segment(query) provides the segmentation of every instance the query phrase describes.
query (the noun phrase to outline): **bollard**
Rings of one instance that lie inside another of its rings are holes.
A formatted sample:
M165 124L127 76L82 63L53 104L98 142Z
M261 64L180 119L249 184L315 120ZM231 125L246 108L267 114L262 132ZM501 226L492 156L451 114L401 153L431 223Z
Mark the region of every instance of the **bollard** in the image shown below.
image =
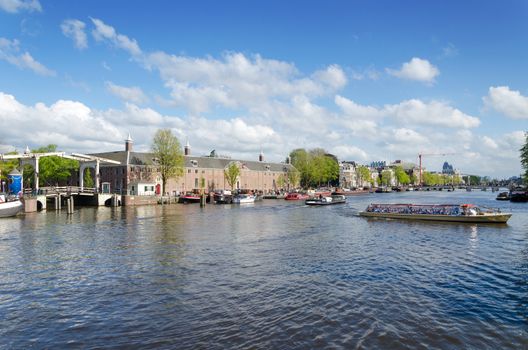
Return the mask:
M205 207L206 203L206 195L204 194L202 194L200 198L200 207Z

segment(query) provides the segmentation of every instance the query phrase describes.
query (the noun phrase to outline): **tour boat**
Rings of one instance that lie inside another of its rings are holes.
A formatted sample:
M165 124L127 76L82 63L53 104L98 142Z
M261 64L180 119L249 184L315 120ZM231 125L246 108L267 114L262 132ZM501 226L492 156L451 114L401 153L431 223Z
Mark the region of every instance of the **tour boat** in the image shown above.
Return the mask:
M360 216L399 219L407 219L437 221L464 222L471 223L506 223L512 214L510 213L503 213L499 210L495 210L486 208L481 208L472 204L436 204L432 205L424 204L372 204L367 207L365 211L359 213Z
M304 200L310 198L310 196L306 194L294 192L290 193L288 193L284 199L287 200Z
M316 198L311 198L306 200L305 203L306 205L315 206L322 206L327 205L342 204L346 202L346 197L343 195L333 195L329 196L323 196Z
M232 203L237 204L241 204L254 203L256 198L256 196L255 195L245 194L238 194L232 198Z
M528 190L527 190L524 188L521 187L511 190L510 195L510 201L513 202L528 202Z
M24 206L22 202L18 199L12 200L7 199L5 195L1 194L0 197L0 218L16 216L22 210Z

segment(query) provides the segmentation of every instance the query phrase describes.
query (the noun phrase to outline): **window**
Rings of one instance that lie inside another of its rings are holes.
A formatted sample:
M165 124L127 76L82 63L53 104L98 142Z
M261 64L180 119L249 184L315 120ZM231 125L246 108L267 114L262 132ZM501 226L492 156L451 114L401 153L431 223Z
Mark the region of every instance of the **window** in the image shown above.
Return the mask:
M198 188L198 178L195 178L195 186L193 187Z
M198 170L195 170L196 175L198 172Z
M191 173L191 169L188 169L188 173Z

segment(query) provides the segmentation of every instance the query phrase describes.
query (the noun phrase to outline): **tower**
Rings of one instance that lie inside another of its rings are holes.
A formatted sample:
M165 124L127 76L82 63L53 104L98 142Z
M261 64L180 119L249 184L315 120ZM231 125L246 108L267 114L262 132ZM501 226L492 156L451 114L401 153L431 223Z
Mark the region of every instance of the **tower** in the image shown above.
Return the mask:
M187 139L186 145L184 147L184 155L186 156L190 156L191 152L191 147L188 140Z
M132 152L133 139L132 141L131 136L129 132L128 137L125 141L125 151L130 152Z

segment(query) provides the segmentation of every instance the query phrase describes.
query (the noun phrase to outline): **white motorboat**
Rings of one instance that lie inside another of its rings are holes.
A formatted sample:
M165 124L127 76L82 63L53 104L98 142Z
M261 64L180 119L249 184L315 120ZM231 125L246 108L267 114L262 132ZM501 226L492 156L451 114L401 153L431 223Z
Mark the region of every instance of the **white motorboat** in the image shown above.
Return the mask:
M5 195L1 194L0 197L0 218L16 216L23 208L24 207L22 202L18 199L12 200L7 199Z
M254 203L256 198L256 196L254 195L244 194L240 194L235 196L234 196L232 200L232 203L237 204L241 204Z

